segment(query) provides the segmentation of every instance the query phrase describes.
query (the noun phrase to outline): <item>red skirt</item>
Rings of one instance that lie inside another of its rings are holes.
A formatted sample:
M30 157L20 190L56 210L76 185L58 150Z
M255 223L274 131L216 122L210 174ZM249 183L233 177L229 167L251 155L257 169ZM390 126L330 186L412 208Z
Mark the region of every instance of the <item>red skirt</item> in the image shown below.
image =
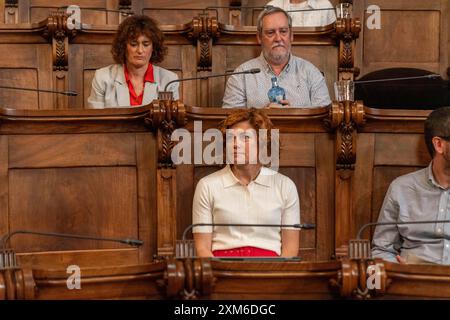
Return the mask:
M244 246L246 247L242 247L224 250L214 250L212 254L216 257L274 257L279 256L276 252L269 250L259 248L250 246Z

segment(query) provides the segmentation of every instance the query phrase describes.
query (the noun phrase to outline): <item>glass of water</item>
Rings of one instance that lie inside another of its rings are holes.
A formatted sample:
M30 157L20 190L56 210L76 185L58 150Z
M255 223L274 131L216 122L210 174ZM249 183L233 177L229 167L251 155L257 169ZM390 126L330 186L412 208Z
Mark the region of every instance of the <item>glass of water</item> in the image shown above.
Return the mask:
M345 101L354 101L354 82L350 80L339 80L341 81L336 81L334 84L335 98L338 102Z

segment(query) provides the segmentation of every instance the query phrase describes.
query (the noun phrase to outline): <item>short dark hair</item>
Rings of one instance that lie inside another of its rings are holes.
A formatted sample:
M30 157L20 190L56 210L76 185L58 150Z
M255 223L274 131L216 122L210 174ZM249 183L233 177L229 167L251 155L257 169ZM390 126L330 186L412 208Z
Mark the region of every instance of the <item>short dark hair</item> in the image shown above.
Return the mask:
M431 112L427 118L424 125L424 130L425 142L427 146L429 153L434 158L435 152L434 146L432 141L433 137L440 137L446 140L450 140L450 107L442 107Z
M164 37L162 32L159 28L157 22L153 19L144 15L134 15L125 19L119 26L113 41L111 52L116 63L121 64L126 63L126 47L128 42L135 40L141 35L145 35L151 40L153 48L152 55L150 59L150 64L162 62L167 52L167 49L164 44Z

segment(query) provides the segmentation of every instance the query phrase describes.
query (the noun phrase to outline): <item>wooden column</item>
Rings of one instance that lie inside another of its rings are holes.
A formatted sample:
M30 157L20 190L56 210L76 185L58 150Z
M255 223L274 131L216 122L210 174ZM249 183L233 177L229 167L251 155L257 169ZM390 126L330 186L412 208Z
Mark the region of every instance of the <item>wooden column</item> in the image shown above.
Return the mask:
M47 20L47 28L42 35L52 42L52 54L53 76L53 89L59 91L67 91L69 86L67 73L68 71L69 38L75 37L77 29L69 29L67 24L68 14L64 12L52 12ZM66 96L54 94L53 104L55 109L68 109L68 97Z
M364 125L364 107L362 101L350 102L352 101L346 101L342 102L334 102L330 110L330 120L329 124L331 129L336 129L336 152L335 197L335 236L336 256L339 257L347 256L348 250L348 241L353 238L351 226L353 222L352 201L353 176L356 159L356 151L357 127Z
M357 126L363 125L363 106L362 102L354 102L346 101L339 103L334 103L330 112L333 127L337 129L336 134L336 147L335 202L335 219L336 223L335 234L336 256L339 257L346 256L348 251L347 242L353 237L351 227L353 221L352 216L352 200L353 176L356 157L356 144ZM361 30L361 23L359 19L355 18L336 19L336 34L339 41L338 72L338 80L352 80L359 75L359 69L354 66L355 54L355 44Z
M176 168L158 168L157 173L157 212L158 234L157 244L158 244L157 252L158 256L170 256L174 255L175 250L176 236L177 232L176 227L176 210L177 206L176 191Z
M176 168L172 165L171 156L171 152L174 144L171 140L171 135L176 128L180 126L184 126L186 121L184 105L180 101L166 100L156 100L152 102L153 108L147 122L156 132L158 148L158 167L156 175L157 201L157 224L158 228L157 245L157 256L173 256L175 252L176 237L177 233L176 212L177 207L176 188L177 184L176 177Z

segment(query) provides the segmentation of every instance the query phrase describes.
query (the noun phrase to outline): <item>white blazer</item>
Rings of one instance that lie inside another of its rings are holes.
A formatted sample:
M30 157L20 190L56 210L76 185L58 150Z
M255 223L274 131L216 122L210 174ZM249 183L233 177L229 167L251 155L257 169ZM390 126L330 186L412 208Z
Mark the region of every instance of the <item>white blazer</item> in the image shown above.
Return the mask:
M91 93L88 99L88 108L107 108L130 107L130 96L128 86L125 77L123 65L119 64L114 64L103 68L96 70L94 78L92 82ZM158 97L158 92L164 90L165 85L169 82L179 78L175 73L157 66L153 66L155 83L145 82L142 105L148 104ZM167 90L173 92L175 100L179 99L179 82L170 85Z

